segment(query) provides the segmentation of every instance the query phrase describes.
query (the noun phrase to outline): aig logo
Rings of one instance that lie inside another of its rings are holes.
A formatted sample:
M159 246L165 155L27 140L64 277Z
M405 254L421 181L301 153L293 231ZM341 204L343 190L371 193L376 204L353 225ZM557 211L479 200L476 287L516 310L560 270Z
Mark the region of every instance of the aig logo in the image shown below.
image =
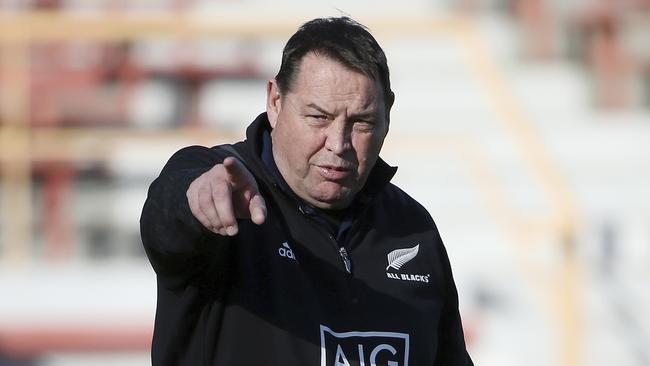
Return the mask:
M320 328L321 350L321 366L408 366L409 346L409 335L404 333L367 331L363 332L357 331L338 333L321 324Z

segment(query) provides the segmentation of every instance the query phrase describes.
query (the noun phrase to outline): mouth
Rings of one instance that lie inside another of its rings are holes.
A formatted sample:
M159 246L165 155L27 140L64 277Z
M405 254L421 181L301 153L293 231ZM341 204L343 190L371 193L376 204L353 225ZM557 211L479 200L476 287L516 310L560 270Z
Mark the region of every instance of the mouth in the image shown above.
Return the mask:
M353 174L354 170L349 167L336 166L330 165L318 165L317 168L321 176L327 180L334 181L339 181L347 178Z

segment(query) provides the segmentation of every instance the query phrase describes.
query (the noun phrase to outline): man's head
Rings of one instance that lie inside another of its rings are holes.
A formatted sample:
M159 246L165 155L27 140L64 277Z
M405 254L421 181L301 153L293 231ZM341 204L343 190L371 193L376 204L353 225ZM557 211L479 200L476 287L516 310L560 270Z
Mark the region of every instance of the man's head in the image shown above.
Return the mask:
M361 25L346 17L340 18L317 19L304 24L290 39L284 49L281 68L275 79L269 81L267 92L267 113L272 129L273 153L277 166L285 180L297 195L314 206L326 209L338 209L347 207L365 183L369 174L377 159L388 130L389 114L393 101L386 58L382 50L370 33Z
M390 84L389 71L385 54L375 39L363 25L347 17L338 18L318 18L304 24L298 30L288 41L284 48L279 72L275 78L282 93L287 93L291 88L299 69L302 59L306 54L311 52L328 57L341 63L351 69L361 73L372 79L380 82L385 105L389 107L393 104L394 97Z

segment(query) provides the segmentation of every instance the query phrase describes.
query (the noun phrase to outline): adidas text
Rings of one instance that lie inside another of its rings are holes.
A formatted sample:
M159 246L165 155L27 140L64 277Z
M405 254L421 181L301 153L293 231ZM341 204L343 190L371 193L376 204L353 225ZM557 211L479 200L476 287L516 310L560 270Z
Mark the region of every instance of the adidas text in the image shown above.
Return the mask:
M278 250L279 255L293 260L297 260L296 259L292 250L289 246L287 242L283 242L281 247Z

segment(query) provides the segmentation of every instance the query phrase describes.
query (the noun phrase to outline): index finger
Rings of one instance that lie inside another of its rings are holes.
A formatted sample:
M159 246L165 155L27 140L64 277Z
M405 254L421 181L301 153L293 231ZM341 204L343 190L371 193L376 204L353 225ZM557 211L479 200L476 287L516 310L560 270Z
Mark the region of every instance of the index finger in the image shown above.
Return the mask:
M240 161L236 158L231 156L224 159L223 164L229 179L232 185L234 190L239 190L247 187L253 185L256 189L255 181L252 175Z

